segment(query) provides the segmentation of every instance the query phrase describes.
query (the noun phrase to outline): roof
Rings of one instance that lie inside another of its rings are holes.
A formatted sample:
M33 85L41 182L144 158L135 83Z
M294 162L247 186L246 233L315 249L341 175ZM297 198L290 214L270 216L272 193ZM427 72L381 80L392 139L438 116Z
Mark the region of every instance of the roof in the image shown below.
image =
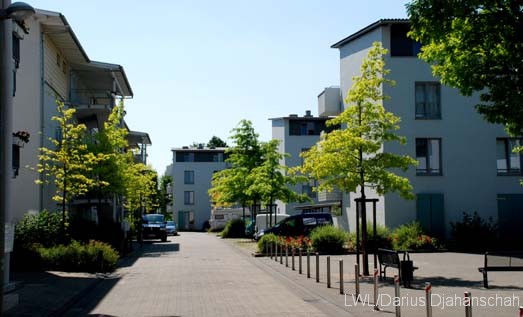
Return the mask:
M228 149L230 149L227 147L223 147L209 148L207 147L203 148L199 148L189 147L187 148L172 148L171 151L182 152L224 152Z
M151 145L152 143L148 133L136 131L129 131L127 135L128 140L131 145L138 144Z
M374 30L379 27L392 24L405 24L409 23L409 19L381 19L369 25L336 43L330 46L333 48L340 48L346 44Z
M133 93L123 67L120 65L91 61L79 41L64 15L58 12L36 9L36 14L42 26L42 32L50 38L64 56L69 63L72 69L78 72L82 79L86 80L93 89L107 89L107 87L112 87L112 80L115 79L119 88L117 94L123 97L132 97Z
M308 117L288 116L286 117L282 117L270 118L267 120L301 120L320 121L326 121L335 117L312 117L314 116Z

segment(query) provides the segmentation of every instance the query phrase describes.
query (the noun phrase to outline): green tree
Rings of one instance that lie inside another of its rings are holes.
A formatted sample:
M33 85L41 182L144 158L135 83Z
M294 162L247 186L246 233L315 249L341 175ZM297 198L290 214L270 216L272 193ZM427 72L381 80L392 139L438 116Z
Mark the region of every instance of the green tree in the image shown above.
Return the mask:
M213 136L209 141L207 144L207 147L211 148L212 147L217 147L215 148L222 147L227 147L227 143L220 138L216 136Z
M259 193L247 190L251 185L249 182L248 176L254 168L262 164L262 151L258 136L249 120L242 120L232 131L233 135L231 137L235 145L226 151L227 157L226 162L230 164L230 168L217 172L213 176L212 187L209 191L212 201L218 206L229 206L238 203L242 205L243 209L250 204L255 205L260 202L261 196ZM256 210L251 210L251 217L255 217Z
M106 161L107 157L104 153L94 153L89 151L86 141L86 126L82 124L78 124L74 120L75 109L70 108L66 108L63 102L57 101L57 107L58 115L52 117L51 120L57 122L60 134L60 138L48 138L55 148L50 148L44 147L40 148L39 161L37 168L44 178L34 181L38 184L53 183L56 185L56 194L51 198L61 204L62 214L62 231L65 236L66 210L67 205L74 196L86 194L97 182L92 176L93 169L101 162Z
M369 187L374 189L378 194L382 195L388 192L398 192L402 197L410 199L414 197L411 186L408 179L395 174L392 169L407 170L409 166L418 164L416 160L408 156L396 155L382 151L384 143L396 141L404 144L406 139L395 134L399 127L400 118L385 110L382 102L388 98L382 92L383 85L393 85L394 81L384 78L388 73L382 56L386 51L379 42L375 42L361 66L361 75L353 77L353 85L345 99L346 109L337 117L326 122L328 126L340 125L346 128L322 134L319 142L309 150L303 153L304 164L295 169L320 181L317 190L325 190L330 191L337 187L346 193L360 191L360 198L364 201L366 197L365 189ZM366 247L367 234L366 226L362 226L363 264L363 273L368 276L368 261ZM366 210L364 202L361 209L362 223L366 223Z
M299 201L299 202L310 201L309 197L305 194L299 194L289 188L290 185L294 185L298 183L307 181L307 178L300 176L286 174L287 168L279 163L285 156L278 151L279 140L273 140L261 144L262 161L261 164L253 168L246 179L249 186L245 192L251 197L258 195L261 201L271 208L275 200L280 200L284 202L288 202ZM272 226L272 208L269 217L269 222Z
M159 207L162 214L163 214L167 217L172 217L172 215L168 215L167 212L167 206L172 203L173 199L172 198L171 193L168 192L168 186L173 184L173 180L171 176L167 175L163 175L160 180L159 199L158 204L159 202Z
M521 135L523 131L523 76L523 13L521 0L500 0L496 1L486 0L461 1L445 0L414 0L406 6L411 25L410 37L423 44L421 56L419 57L432 64L433 73L441 78L442 83L459 89L463 95L468 96L475 92L480 92L481 103L475 107L489 122L504 124L508 132L514 135Z

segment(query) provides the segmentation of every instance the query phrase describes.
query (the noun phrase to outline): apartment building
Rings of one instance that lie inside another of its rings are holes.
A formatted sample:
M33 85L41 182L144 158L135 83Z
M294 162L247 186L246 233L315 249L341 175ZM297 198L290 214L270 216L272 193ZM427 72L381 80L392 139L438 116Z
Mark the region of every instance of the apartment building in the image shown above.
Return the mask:
M76 109L75 120L86 125L90 134L101 130L115 104L119 101L134 96L123 67L116 64L98 62L90 60L67 20L61 13L42 10L37 10L35 15L26 21L27 30L15 25L13 37L14 49L14 58L16 66L14 108L14 132L21 131L30 133L30 141L18 149L16 177L13 181L13 209L7 221L16 222L29 212L35 213L45 209L53 211L58 209L56 202L51 199L56 190L52 184L42 186L35 184L35 180L43 177L34 169L38 163L39 147L53 147L48 138L59 138L57 123L50 118L56 114L56 100L63 102L68 106ZM102 206L107 217L118 222L122 219L123 209L116 197L106 197L95 202L85 197L74 201L75 208L88 211L93 205ZM146 158L146 145L151 143L147 133L132 131L129 135L129 141L133 147L140 149L141 159Z
M404 200L394 193L379 196L370 191L367 198L378 198L378 221L391 228L417 219L431 234L448 235L451 222L461 221L464 212L476 212L484 219L492 218L499 221L500 231L506 238L515 237L523 220L523 188L520 184L522 173L522 156L511 151L521 143L521 139L509 138L502 126L488 123L473 108L479 101L479 96L464 97L455 89L443 85L433 76L429 65L416 57L421 45L408 38L409 21L400 19L380 20L337 42L331 47L340 50L340 87L342 101L352 85L352 76L359 74L362 59L366 57L373 42L380 41L389 53L385 56L386 68L392 70L388 77L397 83L394 87L383 86L384 93L392 98L383 102L386 109L401 117L399 134L407 137L407 144L403 146L395 143L385 144L382 151L415 157L419 163L418 168L412 168L402 175L409 178L416 195L416 200ZM355 230L355 199L359 194L351 193L343 196L343 209L339 220L352 231Z
M176 148L172 149L173 155L173 162L171 170L173 179L173 218L177 223L179 230L202 230L206 222L210 219L212 206L208 191L211 187L212 177L215 172L226 168L225 157L225 152L226 148L207 148L203 146L196 147L188 147Z
M329 118L327 111L323 111L319 117L314 117L308 109L303 117L296 114L291 114L286 117L271 118L272 124L272 138L279 141L279 152L287 155L282 158L280 164L289 168L302 165L303 160L300 156L301 153L309 149L318 142L322 131L330 131L332 128L326 126L326 122ZM279 200L276 201L276 213L281 214L294 214L303 212L323 210L323 208L328 209L331 204L339 205L340 199L332 199L327 202L325 198L322 205L318 205L318 193L312 190L317 185L315 180L311 179L308 183L299 184L290 186L293 191L303 194L307 194L311 201L306 203L285 203ZM341 105L339 95L339 88L335 87L330 87L320 94L319 98L327 99L330 105L338 105L337 109L330 109L333 115L339 114Z

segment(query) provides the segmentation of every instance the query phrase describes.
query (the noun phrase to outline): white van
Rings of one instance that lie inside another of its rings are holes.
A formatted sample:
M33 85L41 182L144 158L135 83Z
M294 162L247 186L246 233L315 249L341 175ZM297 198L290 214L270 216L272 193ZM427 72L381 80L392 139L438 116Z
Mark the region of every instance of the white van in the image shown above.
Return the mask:
M219 230L225 228L226 223L231 220L243 217L243 208L214 208L211 212L211 218L209 219L209 223L211 230ZM247 219L250 218L250 213L249 209L245 209L245 216Z

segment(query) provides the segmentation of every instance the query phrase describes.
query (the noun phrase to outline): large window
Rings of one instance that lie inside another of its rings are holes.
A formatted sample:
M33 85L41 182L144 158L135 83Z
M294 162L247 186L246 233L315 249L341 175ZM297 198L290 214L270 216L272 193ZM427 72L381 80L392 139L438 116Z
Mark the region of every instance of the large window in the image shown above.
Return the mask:
M497 170L498 174L513 175L521 175L521 156L519 153L515 153L513 150L521 145L521 139L505 138L499 138L496 140L497 156Z
M407 36L409 29L409 24L392 24L390 30L391 38L391 56L411 56L415 57L420 52L421 44L413 40Z
M326 121L322 120L314 120L300 119L298 120L290 120L289 125L289 135L294 136L316 135L320 135L323 130L327 133L340 127L336 126L327 126Z
M442 175L441 160L441 139L437 138L416 138L416 159L418 160L419 164L417 168L417 175Z
M184 170L184 184L194 184L194 171L190 170L186 170L185 172Z
M185 191L184 194L184 204L187 205L194 205L194 191Z
M415 85L415 115L416 119L441 119L440 87L440 84L436 82L416 82Z

